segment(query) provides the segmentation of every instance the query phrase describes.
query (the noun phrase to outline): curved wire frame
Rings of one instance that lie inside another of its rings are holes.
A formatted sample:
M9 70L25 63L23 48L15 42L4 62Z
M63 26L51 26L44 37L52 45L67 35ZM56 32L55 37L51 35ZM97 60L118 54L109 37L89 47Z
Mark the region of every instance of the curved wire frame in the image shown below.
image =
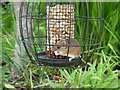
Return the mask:
M52 44L47 44L47 38L48 38L50 34L49 30L48 28L48 37L47 34L47 30L46 28L48 27L49 28L49 23L48 26L47 26L46 22L50 20L52 18L48 17L50 16L46 17L46 7L49 6L53 6L59 4L74 4L75 6L75 15L74 17L75 23L74 38L79 42L81 50L81 55L83 59L86 63L82 64L84 66L90 59L92 56L94 52L100 43L101 36L103 31L103 24L104 26L103 20L104 22L103 15L103 10L102 3L94 2L95 3L85 2L79 2L81 3L75 2L69 2L65 3L59 2L22 2L21 4L19 16L19 22L21 38L27 53L31 61L37 60L40 61L40 64L45 64L53 66L58 66L55 64L59 63L58 67L59 66L69 66L73 65L73 66L81 64L81 60L78 59L78 58L70 62L69 63L68 58L62 59L61 60L55 59L51 57L48 58L46 54L46 50L47 46L55 46ZM37 56L42 55L42 59L40 56L40 58ZM50 42L50 38L49 38L49 42ZM70 40L70 35L69 38ZM69 47L68 48L69 50Z

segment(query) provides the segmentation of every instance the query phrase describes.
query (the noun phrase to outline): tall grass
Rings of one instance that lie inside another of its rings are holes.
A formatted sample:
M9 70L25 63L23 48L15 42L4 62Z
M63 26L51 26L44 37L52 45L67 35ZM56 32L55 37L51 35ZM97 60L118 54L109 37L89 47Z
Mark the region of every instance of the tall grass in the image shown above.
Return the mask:
M99 62L98 66L95 60L94 63L90 64L92 63L88 63L89 65L89 67L87 71L82 71L82 69L77 69L73 70L70 72L68 72L68 71L64 69L65 70L60 70L61 75L62 79L62 83L60 84L52 84L50 81L49 84L52 85L50 86L54 88L59 87L65 88L67 86L71 88L114 88L118 87L118 80L117 82L118 71L116 70L117 71L112 71L112 68L117 64L110 64L111 58L112 57L109 57L107 62L104 62L104 57L101 57L101 59L100 64ZM96 64L97 66L96 68ZM103 53L104 55L104 52Z
M67 87L74 88L117 88L118 86L118 71L116 67L120 67L119 65L120 55L120 35L119 37L120 31L119 33L120 25L120 13L119 15L120 7L120 3L103 3L104 7L104 31L101 38L101 45L96 49L98 49L96 53L95 52L92 58L92 62L88 62L88 69L84 71L80 68L73 70L60 69L59 71L61 76L61 83L57 83L56 80L50 78L50 76L54 78L54 74L56 74L57 70L54 70L47 67L39 67L39 64L35 64L31 63L28 59L21 57L23 60L27 61L27 64L25 64L24 68L19 68L18 66L13 60L14 54L13 56L14 47L15 43L14 28L13 24L15 21L13 10L12 7L9 11L9 9L3 9L2 7L2 32L3 30L2 39L2 66L2 81L3 85L2 86L6 88L12 88L24 86L28 86L32 88L40 87L44 87L46 86L54 88L63 88ZM12 80L12 79L10 67L11 66L15 68L19 74L21 76L17 79ZM92 7L91 11L93 15L96 11L95 10L96 5L94 3L93 9ZM78 11L77 14L81 14L85 11L80 11L80 13ZM79 3L77 3L77 9L79 9ZM78 27L80 29L82 28L79 24ZM82 32L78 31L79 35L80 34Z
M1 67L2 61L2 51L1 53L2 49L2 36L1 38L2 32L1 28L2 22L1 20L2 18L1 14L0 15L0 72L2 72L2 65ZM0 74L0 81L2 81L2 74ZM0 13L2 11L2 8L0 6ZM2 85L2 83L0 83L1 87Z

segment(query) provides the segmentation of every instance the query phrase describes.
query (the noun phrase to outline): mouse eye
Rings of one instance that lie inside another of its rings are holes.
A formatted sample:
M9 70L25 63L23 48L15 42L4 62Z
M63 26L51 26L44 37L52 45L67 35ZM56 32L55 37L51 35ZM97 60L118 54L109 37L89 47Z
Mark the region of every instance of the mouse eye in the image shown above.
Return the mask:
M57 47L58 50L60 47Z

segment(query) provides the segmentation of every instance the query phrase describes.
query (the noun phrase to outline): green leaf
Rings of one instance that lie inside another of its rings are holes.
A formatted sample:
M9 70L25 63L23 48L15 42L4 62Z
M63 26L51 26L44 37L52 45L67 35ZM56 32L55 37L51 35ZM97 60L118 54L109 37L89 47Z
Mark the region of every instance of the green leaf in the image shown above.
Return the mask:
M13 88L11 89L16 88L14 86L9 84L5 84L5 88Z
M108 44L108 45L112 51L113 51L116 56L119 56L115 53L117 52L115 51L113 46L110 44Z

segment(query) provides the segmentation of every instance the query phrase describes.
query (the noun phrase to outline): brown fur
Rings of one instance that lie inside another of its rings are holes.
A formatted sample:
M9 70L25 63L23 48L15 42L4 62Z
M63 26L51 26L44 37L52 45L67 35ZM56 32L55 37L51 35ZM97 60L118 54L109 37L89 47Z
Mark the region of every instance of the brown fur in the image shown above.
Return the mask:
M58 55L67 56L67 52L68 54L68 57L75 57L80 56L80 49L79 44L74 38L70 38L70 43L69 50L69 54L68 51L68 46L67 48L68 42L68 40L65 40L61 41L61 43L65 41L66 42L65 45L67 46L62 46L58 49L55 51L54 51L56 55Z

